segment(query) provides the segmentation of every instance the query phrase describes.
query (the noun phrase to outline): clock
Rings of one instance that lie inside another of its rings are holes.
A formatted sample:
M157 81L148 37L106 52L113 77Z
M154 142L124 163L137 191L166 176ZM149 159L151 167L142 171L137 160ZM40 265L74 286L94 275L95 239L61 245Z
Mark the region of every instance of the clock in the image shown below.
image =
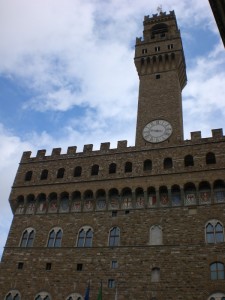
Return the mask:
M154 143L158 143L162 142L166 140L171 136L172 132L172 127L170 123L168 121L164 120L153 120L144 127L142 134L144 139L149 142Z

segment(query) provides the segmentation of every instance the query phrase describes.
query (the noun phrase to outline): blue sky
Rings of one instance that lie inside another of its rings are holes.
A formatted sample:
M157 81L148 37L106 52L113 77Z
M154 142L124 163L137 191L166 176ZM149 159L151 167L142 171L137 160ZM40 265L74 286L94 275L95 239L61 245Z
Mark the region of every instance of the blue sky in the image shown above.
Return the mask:
M202 0L173 0L169 1L125 0L41 0L37 1L23 0L0 0L0 141L0 201L1 205L0 218L0 255L4 246L12 217L8 202L10 191L22 152L31 150L35 157L37 149L46 149L49 155L53 147L61 147L64 154L69 146L77 146L81 152L84 144L94 144L94 149L99 149L100 142L111 142L111 147L115 147L118 140L128 140L128 145L134 145L138 91L138 77L133 63L135 39L142 36L142 24L144 16L156 13L158 5L162 5L163 11L175 10L179 27L182 35L187 67L188 83L183 92L184 129L186 139L190 138L190 132L202 130L202 137L211 136L211 129L224 127L225 103L225 53L208 1Z

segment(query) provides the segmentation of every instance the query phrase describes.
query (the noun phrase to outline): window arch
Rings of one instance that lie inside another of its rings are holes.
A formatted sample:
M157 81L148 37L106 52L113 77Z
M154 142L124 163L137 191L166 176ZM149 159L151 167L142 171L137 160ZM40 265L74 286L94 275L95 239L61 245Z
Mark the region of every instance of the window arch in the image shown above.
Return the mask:
M166 206L170 203L169 202L168 190L166 186L160 186L159 190L160 204L162 206Z
M225 200L225 184L223 180L216 180L213 185L214 195L215 202L220 203L220 202L224 202Z
M48 240L47 247L61 247L62 237L62 233L63 235L62 229L58 227L56 227L54 228L50 231Z
M25 181L31 181L33 173L32 171L27 171L25 175Z
M63 178L64 177L65 169L64 168L60 168L59 170L58 168L57 174L57 178Z
M216 158L214 153L212 152L210 152L206 154L206 164L216 164Z
M173 185L171 188L171 194L172 206L180 206L181 204L181 193L180 186L176 185Z
M99 165L96 164L92 166L91 171L91 175L98 175L99 173Z
M27 197L27 203L26 214L30 214L34 213L35 209L35 196L33 194L29 194Z
M74 173L74 177L80 177L82 173L82 167L81 166L77 166L76 168L75 166Z
M71 211L81 211L81 192L79 191L74 191L72 194L72 198Z
M152 27L152 31L151 38L155 38L155 35L160 35L162 37L164 36L167 31L168 33L168 25L164 23L159 23L161 24L158 24Z
M154 187L150 187L147 189L148 201L148 205L149 207L153 207L156 206L157 202L156 193L156 191Z
M33 245L33 243L35 235L35 230L32 228L28 228L23 232L22 237L20 243L20 247L32 247Z
M139 187L138 187L135 192L136 205L135 203L136 208L143 208L145 205L145 199L144 192L143 188Z
M110 247L119 246L120 242L120 231L119 227L114 227L110 230L109 237L109 245Z
M21 300L21 296L19 291L17 290L12 290L5 296L5 300Z
M127 173L132 172L132 163L131 162L127 162L125 163L124 172Z
M192 205L196 204L196 187L194 183L190 182L189 182L185 184L184 187L185 201L185 205Z
M163 165L165 170L170 169L173 167L173 163L172 158L168 157L164 159L164 161Z
M92 247L93 235L93 229L91 227L87 226L83 226L80 230L78 236L77 243L77 247Z
M162 243L162 230L161 226L157 225L153 225L150 229L150 245L162 245L163 241Z
M48 209L50 213L54 213L57 212L58 208L57 194L54 192L50 194L49 197L49 207Z
M38 295L36 295L34 299L37 300L51 300L52 299L49 293L45 292L43 292L39 293Z
M209 220L205 226L205 233L206 243L219 243L224 242L224 229L223 225L220 221L216 220Z
M16 214L22 214L24 211L25 202L24 201L24 197L25 196L21 195L17 197L17 201L15 202L17 202L16 207Z
M72 293L74 294L70 294L66 299L67 300L83 300L84 299L81 295L77 293Z
M38 195L37 200L38 198L37 213L42 213L46 212L47 207L47 203L46 196L44 193L42 193Z
M115 163L111 163L109 166L109 174L117 173L116 172L117 165Z
M46 180L48 176L48 171L49 170L46 169L42 170L40 179L42 180Z
M108 193L109 199L109 209L114 210L114 209L118 209L120 204L120 200L119 191L115 188L111 188L113 189L110 189Z
M148 159L144 161L143 168L144 171L151 171L152 169L152 161L149 159Z
M224 272L224 264L221 262L215 262L211 264L210 265L210 276L211 280L218 280L225 279Z
M67 192L63 192L62 194L61 192L60 201L60 212L68 212L69 210L69 194Z
M160 268L156 267L154 267L153 269L152 267L151 274L151 282L159 282L160 280Z
M225 293L223 293L217 292L219 293L214 293L211 295L210 296L207 300L225 300Z
M194 160L192 155L186 155L184 159L184 166L186 167L190 166L194 166Z

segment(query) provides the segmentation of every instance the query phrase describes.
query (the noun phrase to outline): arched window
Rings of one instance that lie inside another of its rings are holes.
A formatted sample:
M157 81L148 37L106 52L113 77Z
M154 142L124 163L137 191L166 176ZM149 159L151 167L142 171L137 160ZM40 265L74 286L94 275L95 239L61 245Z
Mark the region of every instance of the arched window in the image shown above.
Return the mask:
M23 232L20 244L20 247L32 247L33 245L33 243L35 235L35 230L32 228L28 228Z
M36 295L34 299L37 300L51 300L51 295L50 297L49 293L45 292L43 292L39 293L38 295Z
M113 189L110 189L108 194L109 198L109 209L114 210L119 208L120 202L120 198L118 190L115 188L111 188Z
M206 154L206 164L216 164L216 158L214 153L210 152Z
M46 180L48 176L48 170L46 169L44 170L42 170L40 179L42 180Z
M16 213L17 214L22 214L24 211L24 197L25 196L21 195L17 197Z
M118 227L114 227L110 230L109 237L109 245L110 247L119 246L120 242L120 229Z
M79 232L77 242L77 247L92 247L93 236L93 232L92 228L88 227L89 226L84 226Z
M99 171L99 165L96 164L92 166L91 171L91 175L98 175Z
M184 159L184 166L186 167L190 166L194 166L194 162L193 157L192 155L186 155Z
M215 262L210 265L210 276L211 280L218 280L225 279L224 274L224 264L220 262Z
M31 171L27 171L25 175L25 181L29 181L33 178L32 177L33 172Z
M72 200L71 211L81 211L81 195L80 191L76 191L72 193Z
M149 187L147 191L148 199L148 205L149 207L153 207L156 206L157 202L156 193L156 191L154 187Z
M168 32L168 28L167 24L163 23L159 23L161 24L154 25L152 28L151 38L153 38L151 39L155 38L156 35L159 35L160 37L164 37L166 32Z
M53 194L52 192L49 196L49 206L48 210L50 213L54 213L57 212L58 206L57 198L57 194L53 192Z
M18 290L13 290L9 292L4 299L7 300L21 300L21 296Z
M150 229L150 245L162 245L162 230L161 226L157 225L153 225Z
M211 220L205 225L205 229L206 243L219 243L224 242L224 230L223 226L221 222L217 220Z
M67 192L63 192L61 195L60 200L60 212L68 212L69 210L69 194Z
M159 189L160 205L162 206L166 206L170 203L169 202L168 190L166 186L161 186Z
M164 164L164 169L171 169L173 167L173 163L172 158L168 158L170 157L164 159L164 161L163 166Z
M136 204L135 203L136 208L143 208L145 205L145 201L144 192L143 188L139 188L141 187L137 188L135 192Z
M149 159L148 159L144 161L143 168L144 171L151 171L152 169L152 161Z
M156 267L154 268L152 268L151 273L151 282L159 282L160 280L160 269Z
M220 202L224 202L225 200L225 184L223 180L216 180L214 183L213 187L214 191L214 196L215 202L220 203Z
M132 163L130 162L126 162L125 164L125 168L124 169L125 173L132 172Z
M81 166L77 166L76 168L75 166L74 173L74 177L80 177L82 173L82 167Z
M181 204L181 194L180 187L177 185L173 185L171 188L171 194L172 206L180 206Z
M225 300L225 293L223 293L217 292L219 293L214 293L211 295L210 296L207 300Z
M61 247L62 235L62 229L57 227L54 228L50 231L48 240L47 247Z
M115 163L111 163L109 166L109 174L117 173L116 172L116 167L117 167Z
M64 168L60 168L59 170L58 168L57 177L58 178L63 178L64 177L65 169Z
M83 298L80 294L76 293L72 293L74 294L70 294L66 299L67 300L83 300Z
M122 199L122 208L123 208L127 209L132 207L132 191L131 189L127 187L128 188L124 188L122 191L122 195L121 193Z
M42 193L38 195L37 200L38 198L37 213L42 213L46 212L47 208L47 204L46 195L43 193Z
M184 185L185 201L185 205L195 205L196 203L196 189L195 185L191 182L189 182Z

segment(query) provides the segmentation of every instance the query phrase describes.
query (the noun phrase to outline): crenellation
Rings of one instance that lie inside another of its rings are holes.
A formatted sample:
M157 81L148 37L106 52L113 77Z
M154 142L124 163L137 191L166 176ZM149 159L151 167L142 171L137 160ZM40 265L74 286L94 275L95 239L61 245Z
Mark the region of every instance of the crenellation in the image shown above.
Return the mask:
M83 153L87 153L92 152L93 148L93 144L86 144L88 145L84 145L83 148Z
M67 155L70 156L75 156L76 155L77 147L78 146L71 146L69 147L68 147L67 151Z
M51 157L56 157L60 155L61 153L61 148L53 148L52 151Z
M212 132L212 137L216 139L218 138L222 138L223 136L223 129L221 128L217 129L213 129L211 130Z
M100 152L104 152L102 153L107 152L108 152L109 149L110 151L110 142L104 142L106 143L101 143L100 150Z
M31 157L31 153L33 152L29 151L26 151L24 152L23 153L21 158L21 162L24 162L29 161L30 157Z
M37 153L36 157L40 159L43 159L45 157L46 151L45 149L41 150L38 150Z
M201 140L201 131L194 131L196 132L191 132L191 141L197 141Z
M123 141L118 141L117 144L117 148L118 150L122 150L127 148L127 140L121 140Z

